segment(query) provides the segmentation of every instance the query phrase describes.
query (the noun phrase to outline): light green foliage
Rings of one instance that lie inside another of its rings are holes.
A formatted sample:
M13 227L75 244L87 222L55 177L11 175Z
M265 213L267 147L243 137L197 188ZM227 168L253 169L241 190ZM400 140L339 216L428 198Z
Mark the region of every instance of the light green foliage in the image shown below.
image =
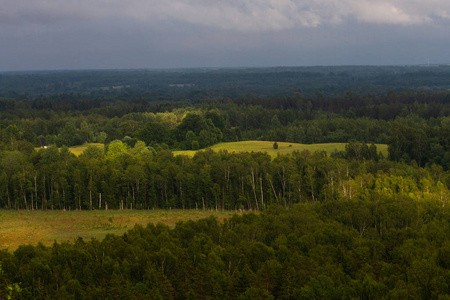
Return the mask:
M143 161L148 163L152 160L153 156L153 155L152 151L148 148L147 147L144 142L140 141L139 140L131 150L130 150L132 155L138 159L138 160Z
M83 157L91 158L100 159L104 156L104 148L103 144L86 144L81 147L73 147L69 148L70 151L76 155L80 155Z
M19 296L22 291L19 284L17 283L6 283L4 277L4 273L2 269L2 264L0 260L0 294L1 292L3 298L6 299L15 299Z
M112 141L108 146L107 153L107 158L113 159L117 158L126 153L128 149L126 143L125 145L122 141L116 140L114 141Z

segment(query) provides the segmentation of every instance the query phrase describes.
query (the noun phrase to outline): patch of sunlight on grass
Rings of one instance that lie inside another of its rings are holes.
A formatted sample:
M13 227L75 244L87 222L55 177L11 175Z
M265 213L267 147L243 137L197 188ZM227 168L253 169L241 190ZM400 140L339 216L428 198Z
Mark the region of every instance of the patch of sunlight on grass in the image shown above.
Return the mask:
M88 211L42 211L38 210L32 211L18 211L0 210L0 249L8 249L12 251L16 249L19 245L28 244L35 245L40 242L49 247L55 241L59 242L68 241L73 242L76 238L81 237L88 240L92 238L101 239L109 233L120 235L133 228L136 223L145 226L149 223L162 223L173 228L179 221L197 220L211 216L213 216L221 220L231 217L236 211L186 210L128 210Z
M221 150L225 150L229 152L267 152L273 159L279 154L289 154L296 150L300 152L307 150L311 152L322 151L326 151L329 156L334 151L345 151L345 147L346 143L333 143L311 144L288 143L284 142L278 142L278 149L273 148L274 141L242 141L240 142L219 143L210 147L212 150L217 152ZM378 152L381 152L387 158L388 153L386 144L375 144ZM194 156L197 151L192 150L190 151L174 151L174 155L181 155Z
M74 154L77 156L78 156L83 153L86 148L90 145L92 145L98 147L102 149L104 148L104 144L100 143L84 143L86 144L75 146L69 147L69 150Z

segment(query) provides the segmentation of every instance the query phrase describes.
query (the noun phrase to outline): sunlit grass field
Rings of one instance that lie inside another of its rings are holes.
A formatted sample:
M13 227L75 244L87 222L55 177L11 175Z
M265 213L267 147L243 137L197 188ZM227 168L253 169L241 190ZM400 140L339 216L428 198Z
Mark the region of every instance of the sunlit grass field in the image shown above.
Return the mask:
M75 146L69 147L69 150L77 156L78 156L83 153L84 150L90 145L96 146L102 149L104 148L104 144L100 143L84 143L86 144Z
M104 238L106 234L111 233L120 235L132 228L136 223L145 226L149 223L162 223L173 228L177 222L181 221L196 220L212 216L216 217L220 220L231 217L236 212L232 211L175 210L119 210L97 211L39 211L16 211L0 210L0 249L7 249L13 251L20 245L27 244L35 245L40 242L45 245L50 246L56 241L59 242L68 241L73 242L76 238L81 237L88 240L92 238L100 239Z
M241 141L239 142L220 143L209 147L214 151L226 150L229 152L267 152L273 159L279 154L288 154L294 151L302 151L307 150L311 152L322 151L326 151L329 156L334 151L344 151L346 143L333 143L311 144L288 143L284 142L278 142L278 149L273 148L273 142L269 141ZM77 156L79 156L89 145L93 145L103 149L105 144L97 143L87 143L77 146L69 147L69 150ZM386 158L388 155L388 148L386 144L375 144L378 152L381 152ZM202 150L189 150L187 151L174 151L174 155L187 155L192 157L196 152Z
M329 156L334 151L344 151L346 143L335 143L313 144L304 144L292 143L278 142L278 149L274 149L273 146L274 142L264 141L242 141L240 142L219 143L210 147L213 151L227 150L229 152L266 152L273 158L280 154L288 154L294 151L302 151L307 150L311 152L322 151L326 151ZM388 153L386 144L376 144L377 151L382 153L387 158ZM185 155L192 156L198 151L174 151L174 155Z
M90 145L96 146L102 149L104 148L104 144L100 143L85 143L82 145L80 145L69 147L69 151L70 151L77 156L78 156L83 153L84 150ZM41 149L41 147L36 147L38 148L34 148L37 150Z

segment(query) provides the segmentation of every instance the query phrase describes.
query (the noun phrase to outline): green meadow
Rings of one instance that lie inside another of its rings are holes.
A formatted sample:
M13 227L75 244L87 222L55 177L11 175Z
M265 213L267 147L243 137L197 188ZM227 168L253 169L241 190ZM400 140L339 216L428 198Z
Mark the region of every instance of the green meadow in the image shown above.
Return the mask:
M39 210L31 211L21 210L17 211L13 210L0 210L0 249L16 250L19 245L28 244L34 245L41 243L47 246L51 245L55 242L73 241L77 238L89 239L93 238L100 239L104 238L108 233L121 235L136 224L145 226L149 223L162 223L170 227L174 227L176 223L182 221L197 220L211 216L213 216L221 220L230 217L237 212L231 211L176 210L119 210L77 211L66 211L54 210L43 211Z
M334 151L345 151L345 147L346 143L332 143L310 144L289 143L285 142L278 142L278 149L274 149L273 146L274 142L270 141L242 141L238 142L232 142L216 144L210 147L214 151L218 152L221 150L225 150L229 152L267 152L273 159L279 154L289 154L295 151L301 152L306 150L311 152L322 151L326 151L329 156ZM77 156L79 156L89 145L93 145L103 149L105 144L97 143L87 143L77 146L69 147L69 150ZM193 156L198 151L202 151L203 149L199 150L194 150L174 151L174 155L182 155ZM375 144L379 153L380 151L386 158L388 154L387 144Z
M229 152L266 152L273 158L280 154L288 154L297 151L301 152L307 150L311 152L322 151L326 151L329 156L334 151L345 151L345 147L346 143L334 143L312 144L304 144L294 143L278 142L278 149L274 149L273 146L274 142L268 141L242 141L240 142L219 143L210 147L213 151L227 150ZM375 144L378 152L381 152L386 158L388 154L387 144ZM184 155L193 156L197 151L192 150L188 151L174 151L174 155Z
M96 146L102 149L104 148L104 144L102 143L85 143L81 145L73 146L69 147L69 151L78 156L83 153L86 148L91 145L94 146ZM41 147L37 147L34 149L38 150L42 148Z
M90 145L96 146L102 149L104 148L104 144L100 143L84 143L86 144L75 146L69 147L69 150L77 156L78 156L83 153L84 150Z

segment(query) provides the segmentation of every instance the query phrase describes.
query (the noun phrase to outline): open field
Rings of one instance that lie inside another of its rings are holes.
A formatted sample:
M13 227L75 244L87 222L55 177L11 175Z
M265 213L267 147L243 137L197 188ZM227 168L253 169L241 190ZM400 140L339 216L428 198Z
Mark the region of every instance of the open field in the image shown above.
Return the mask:
M326 151L329 156L334 151L344 151L346 143L333 143L311 144L302 144L296 143L278 142L279 146L277 150L273 149L273 141L241 141L237 142L220 143L209 147L214 151L226 150L229 152L267 152L273 159L279 154L288 154L294 151L302 151L307 150L311 152L320 151ZM105 144L97 143L87 143L77 146L69 147L69 150L77 156L79 156L89 145L93 145L103 149ZM388 155L388 148L386 144L375 144L379 153L380 151L386 158ZM192 157L197 151L201 151L203 149L199 150L174 151L174 155L187 155Z
M196 220L212 216L216 217L220 220L232 216L235 212L229 211L173 210L133 210L83 211L16 211L0 210L0 249L8 249L12 251L16 249L19 245L28 244L36 245L39 242L48 246L55 242L72 241L79 237L86 239L96 238L101 239L109 233L120 235L130 229L136 224L140 224L145 226L149 223L163 223L173 228L177 222L181 221Z
M69 147L69 150L77 156L78 156L83 153L84 150L90 145L96 146L102 149L104 148L104 144L100 143L84 143L86 144L75 146Z
M78 156L83 153L84 150L90 145L96 146L102 149L104 148L104 144L100 143L86 143L82 145L80 145L69 147L69 151L70 151L77 156ZM36 147L38 148L34 148L37 150L41 149L41 147Z
M273 158L280 154L287 154L296 151L302 151L307 150L311 152L320 151L326 151L329 156L334 150L344 151L346 143L335 143L313 144L304 144L292 143L278 142L279 146L277 150L273 149L273 142L265 141L242 141L240 142L220 143L209 147L214 151L226 150L229 152L266 152ZM379 151L387 158L388 153L386 144L376 144L378 153ZM174 155L185 155L192 156L198 151L174 151Z

